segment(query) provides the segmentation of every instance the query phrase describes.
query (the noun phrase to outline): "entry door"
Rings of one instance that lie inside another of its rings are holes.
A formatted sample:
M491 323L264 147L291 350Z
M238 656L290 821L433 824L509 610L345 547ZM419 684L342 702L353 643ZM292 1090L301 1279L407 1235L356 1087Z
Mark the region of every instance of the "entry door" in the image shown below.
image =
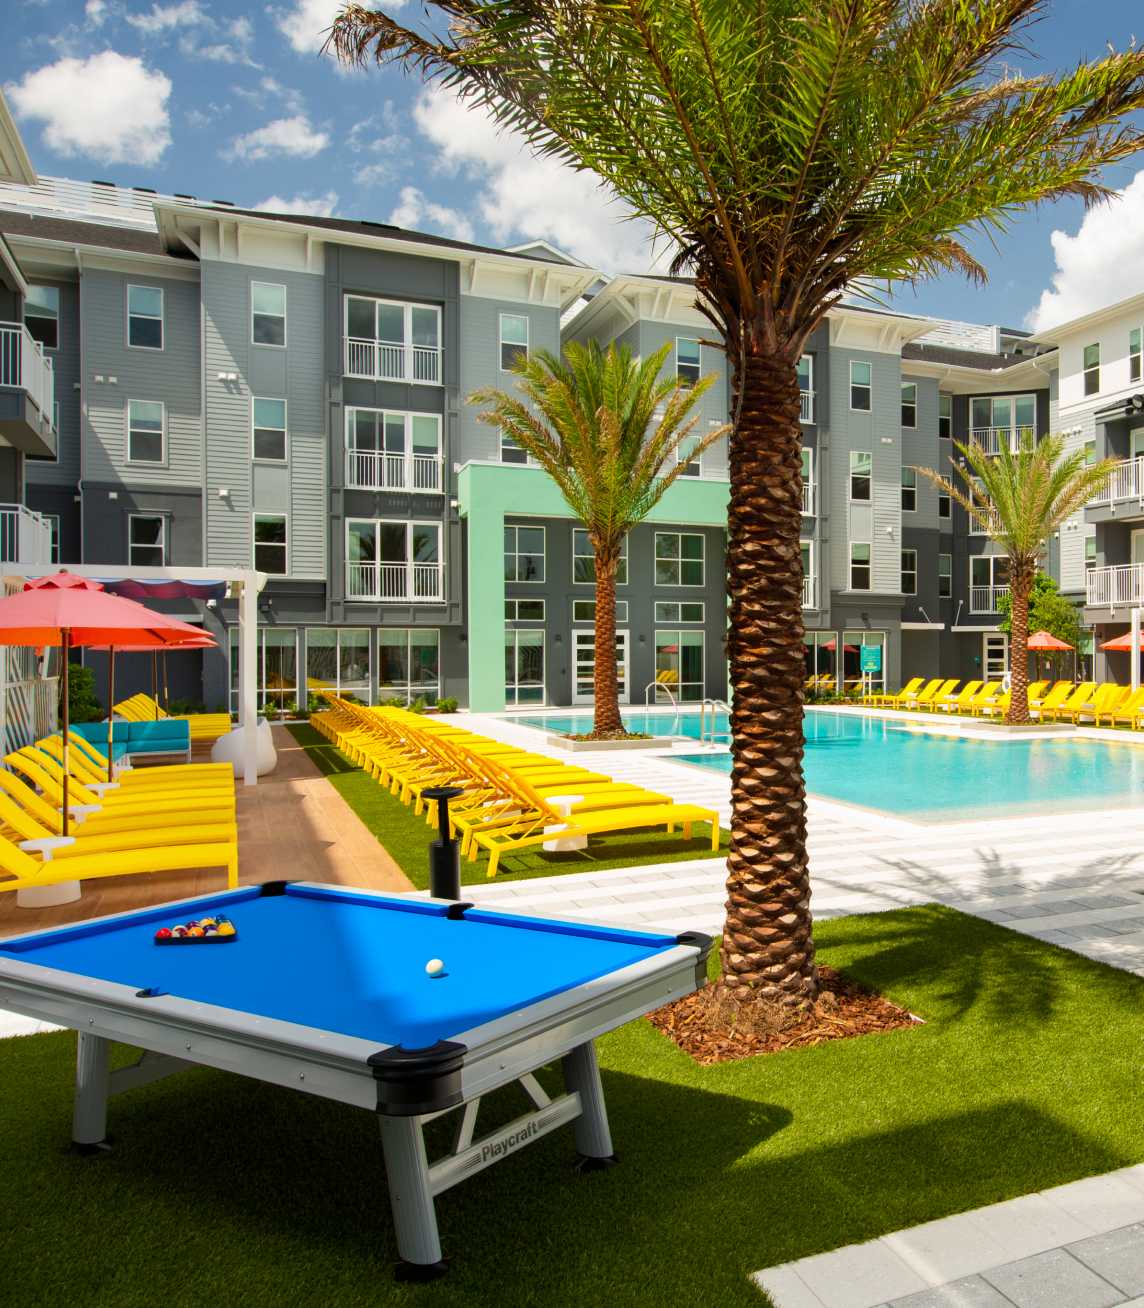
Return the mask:
M987 633L983 639L983 671L986 680L999 680L1008 672L1008 636L1004 633Z
M573 704L590 704L594 702L595 630L573 630L574 675ZM617 672L620 702L629 702L629 631L617 629L616 637Z

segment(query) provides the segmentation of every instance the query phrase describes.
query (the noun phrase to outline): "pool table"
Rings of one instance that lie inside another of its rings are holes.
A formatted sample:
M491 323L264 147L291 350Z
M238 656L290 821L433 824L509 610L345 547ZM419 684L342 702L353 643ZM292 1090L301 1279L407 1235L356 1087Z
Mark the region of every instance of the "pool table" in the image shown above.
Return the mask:
M195 1064L222 1069L369 1109L378 1114L402 1279L427 1279L444 1271L434 1205L435 1195L566 1123L573 1123L581 1169L606 1166L614 1159L594 1038L702 986L710 938L695 932L677 936L483 910L463 902L378 894L310 883L273 881L0 941L0 1005L78 1031L73 1143L84 1152L104 1149L108 1097ZM214 912L229 915L238 931L232 942L163 947L155 943L155 930ZM524 1116L482 1136L475 1134L481 1095L518 1080L533 1106ZM423 1132L426 1121L460 1108L453 1152L430 1161ZM562 1061L564 1092L550 1098L533 1074L556 1058ZM134 1065L109 1072L109 1042L122 1042L144 1051ZM433 958L445 963L438 977L425 970Z

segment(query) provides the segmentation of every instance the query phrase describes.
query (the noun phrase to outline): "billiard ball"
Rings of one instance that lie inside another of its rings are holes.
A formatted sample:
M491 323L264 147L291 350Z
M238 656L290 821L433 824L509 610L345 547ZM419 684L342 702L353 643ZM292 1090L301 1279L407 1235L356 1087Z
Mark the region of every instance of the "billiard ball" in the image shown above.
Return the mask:
M218 936L219 933L217 928L213 926L203 927L203 932L206 937L213 937Z
M425 966L426 973L431 977L438 977L444 973L444 964L442 960L434 958L428 961Z
M217 926L217 920L213 917L208 916L198 920L198 925L204 928Z
M236 934L236 927L228 920L220 923L217 929L217 934L226 937L232 936Z
M202 938L204 935L204 929L197 925L188 928L187 934L191 937L196 938Z
M173 933L171 929L164 927L158 930L155 934L155 939L162 939L171 938Z
M171 934L177 938L184 938L188 933L187 928L182 925L178 925L172 928Z

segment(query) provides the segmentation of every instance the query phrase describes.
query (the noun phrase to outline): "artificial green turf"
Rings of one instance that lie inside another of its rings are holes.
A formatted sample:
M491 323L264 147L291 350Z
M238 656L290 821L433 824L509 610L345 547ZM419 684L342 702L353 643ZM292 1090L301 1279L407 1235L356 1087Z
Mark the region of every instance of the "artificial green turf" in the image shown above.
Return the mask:
M699 1067L643 1020L598 1042L619 1167L584 1178L573 1174L571 1132L564 1128L441 1196L437 1206L451 1277L428 1287L395 1286L389 1277L394 1251L376 1124L369 1113L208 1070L190 1071L112 1100L110 1123L117 1145L106 1158L78 1159L67 1152L74 1039L67 1033L0 1041L3 1159L0 1165L0 1262L5 1290L20 1304L180 1305L231 1304L594 1306L761 1305L747 1275L755 1270L1144 1159L1144 1109L1139 1091L1144 1044L1144 980L951 910L929 907L823 922L817 928L820 954L924 1017L925 1026L707 1068ZM504 1120L522 1105L505 1092L487 1104Z
M418 888L428 888L428 845L437 832L396 798L309 725L295 724L288 728L313 761ZM573 872L585 872L713 857L708 834L700 834L685 842L679 833L634 831L592 837L586 851L546 854L540 847L502 856L497 875L497 881L537 878ZM483 855L475 862L462 861L462 881L480 883L487 881L487 857ZM723 832L720 850L726 854L729 833ZM708 829L701 825L696 830L702 833Z

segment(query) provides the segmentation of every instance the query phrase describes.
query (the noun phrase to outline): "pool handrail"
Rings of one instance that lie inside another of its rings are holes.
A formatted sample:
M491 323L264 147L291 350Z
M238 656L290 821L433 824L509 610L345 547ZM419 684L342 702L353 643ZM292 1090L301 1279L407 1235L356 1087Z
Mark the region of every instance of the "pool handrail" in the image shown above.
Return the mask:
M645 707L649 707L651 702L649 698L649 694L653 689L657 691L662 690L666 693L673 707L678 710L678 701L668 685L663 682L654 679L645 686Z
M730 706L725 701L711 697L705 697L700 704L699 739L700 744L706 743L706 731L705 724L707 707L711 706L711 735L710 742L713 746L716 742L715 722L718 711L725 711L730 721L731 711ZM730 739L730 732L722 733Z

